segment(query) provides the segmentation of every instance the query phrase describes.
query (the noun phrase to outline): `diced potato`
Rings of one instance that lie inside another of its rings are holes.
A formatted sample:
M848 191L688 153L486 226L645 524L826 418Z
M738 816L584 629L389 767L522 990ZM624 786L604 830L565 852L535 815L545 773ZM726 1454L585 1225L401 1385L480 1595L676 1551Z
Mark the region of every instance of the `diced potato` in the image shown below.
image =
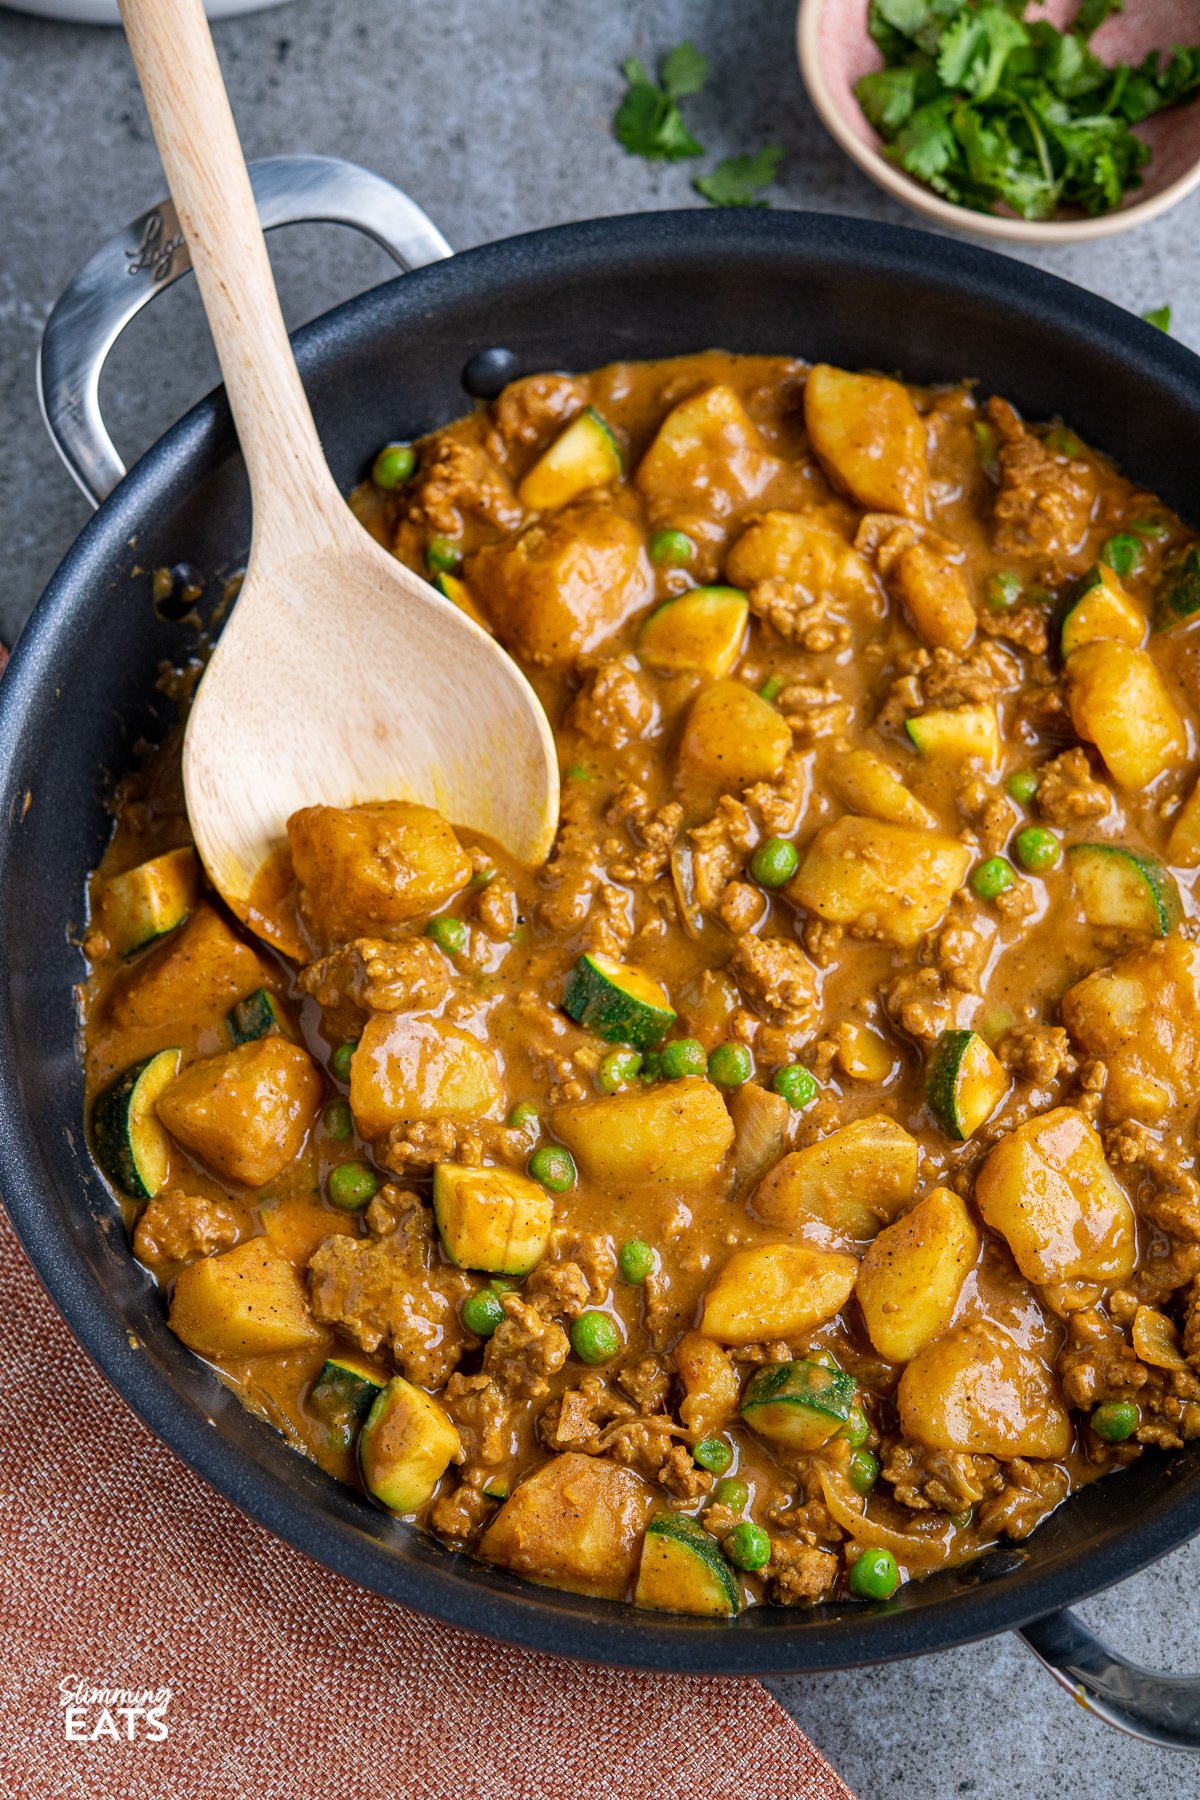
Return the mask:
M759 1186L752 1199L753 1209L762 1220L822 1242L869 1239L916 1194L919 1150L916 1140L889 1116L878 1115L852 1122L815 1143L786 1156Z
M1073 1108L1062 1107L1032 1118L1002 1138L989 1153L976 1178L975 1199L986 1224L1006 1238L1021 1273L1031 1282L1045 1285L1078 1281L1107 1283L1125 1280L1132 1272L1136 1259L1136 1231L1132 1205L1108 1167L1097 1131Z
M219 1023L235 1001L263 984L265 971L254 952L241 941L213 908L202 904L167 942L146 952L114 986L108 1008L114 1024L134 1030L170 1029L175 1042L205 1025Z
M599 1456L570 1453L558 1456L522 1479L489 1526L479 1546L478 1556L532 1579L574 1591L615 1599L624 1597L636 1571L642 1535L654 1503L654 1490L633 1471Z
M688 1184L710 1182L734 1140L734 1124L718 1088L701 1078L686 1078L590 1101L564 1103L553 1108L549 1118L552 1131L571 1151L586 1178L615 1186L667 1183Z
M678 1408L680 1418L685 1427L703 1437L721 1430L736 1414L740 1397L740 1380L736 1369L728 1354L712 1339L695 1330L685 1333L673 1350L673 1360L685 1395Z
M360 1132L367 1139L379 1139L394 1125L430 1119L493 1116L504 1100L500 1066L494 1051L464 1030L446 1021L410 1014L373 1014L364 1028L351 1062L350 1105Z
M689 711L679 751L679 766L684 777L727 787L741 787L777 774L792 746L791 728L776 708L741 681L728 679L713 682L700 690Z
M1112 639L1089 642L1068 657L1065 666L1068 704L1075 729L1083 739L1095 744L1114 779L1123 787L1136 791L1188 758L1187 730L1163 679L1149 653Z
M896 1049L885 1037L860 1022L845 1018L832 1028L828 1036L836 1047L835 1058L837 1069L848 1078L868 1084L880 1084L886 1082L897 1068L898 1059Z
M1051 1369L990 1320L977 1320L960 1325L926 1346L906 1367L897 1392L903 1435L930 1448L1011 1459L1017 1457L1062 1459L1072 1446L1071 1424Z
M928 645L960 652L970 644L976 628L976 612L965 576L960 566L927 544L915 542L899 555L892 579L914 631Z
M924 515L928 476L925 428L906 389L895 380L840 370L820 363L811 369L804 392L805 423L812 446L830 478L866 509L918 518Z
M354 1217L299 1196L288 1196L262 1209L263 1231L272 1248L282 1257L300 1269L305 1268L309 1258L324 1240L332 1235L358 1235Z
M860 610L872 616L880 605L879 587L870 565L836 528L816 514L769 511L753 521L732 546L726 562L726 579L742 589L770 579L784 582L810 600L831 600L845 612Z
M637 469L635 480L655 516L669 519L695 511L718 520L762 494L782 466L770 452L733 389L717 383L686 398L669 412Z
M168 1318L169 1326L190 1349L209 1360L287 1353L321 1342L324 1333L311 1316L301 1279L290 1263L280 1258L263 1238L252 1238L229 1250L194 1263L183 1270L176 1281Z
M191 846L168 851L103 882L99 903L100 922L114 953L121 957L177 927L194 908L199 890L199 863Z
M1109 966L1096 971L1068 989L1061 1002L1061 1017L1076 1044L1089 1056L1104 1060L1108 1071L1104 1094L1104 1117L1115 1122L1130 1116L1153 1124L1170 1109L1194 1098L1194 1072L1200 1059L1200 949L1173 936L1127 953Z
M298 1153L317 1115L322 1091L321 1077L306 1050L280 1036L270 1036L190 1064L158 1099L158 1118L174 1138L219 1174L252 1187L262 1187L274 1179Z
M326 948L359 936L372 936L425 915L465 887L472 874L471 862L446 821L432 808L403 801L385 801L344 808L321 805L305 808L290 816L287 827L302 914L314 937Z
M1190 869L1200 867L1200 779L1174 818L1166 850L1166 860L1175 867Z
M798 871L786 890L788 898L828 921L849 927L852 934L910 948L943 918L951 898L964 879L970 859L968 847L948 835L848 814L817 832L805 852Z
M846 752L838 758L829 771L830 784L837 797L852 811L865 817L921 829L936 828L937 821L932 812L907 789L899 772L882 757L867 749L857 749Z
M705 1296L699 1331L719 1342L735 1345L793 1339L838 1314L853 1289L859 1266L853 1256L780 1243L737 1251L727 1260Z
M518 536L487 545L468 558L465 568L474 592L481 597L500 641L523 661L562 668L600 645L653 596L651 569L639 531L631 519L611 506L582 502L533 523Z
M950 1325L965 1278L978 1257L981 1240L962 1199L949 1188L938 1187L901 1218L881 1231L865 1254L857 1277L856 1292L873 1347L891 1362L907 1362Z

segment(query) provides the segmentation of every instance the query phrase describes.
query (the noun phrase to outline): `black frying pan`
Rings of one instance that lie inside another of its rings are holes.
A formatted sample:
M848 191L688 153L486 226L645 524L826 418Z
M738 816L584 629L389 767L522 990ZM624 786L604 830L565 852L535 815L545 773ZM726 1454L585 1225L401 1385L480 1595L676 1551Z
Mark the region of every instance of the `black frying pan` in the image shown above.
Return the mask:
M76 941L87 877L109 835L106 799L140 737L162 734L170 709L153 693L157 668L194 650L194 627L155 615L148 571L185 562L208 576L202 612L249 543L248 493L227 410L218 392L167 434L104 502L57 572L22 636L0 688L0 952L8 979L0 1000L0 1190L40 1276L86 1350L151 1428L232 1502L313 1557L375 1591L464 1627L569 1656L649 1668L768 1674L903 1658L1019 1627L1036 1653L1106 1718L1159 1742L1200 1748L1200 1681L1130 1669L1062 1609L1141 1568L1200 1531L1200 1459L1195 1451L1152 1455L1070 1499L1028 1541L906 1588L887 1606L828 1604L811 1611L760 1607L726 1623L651 1614L533 1586L455 1555L386 1516L291 1451L168 1332L156 1287L131 1258L113 1201L86 1151L73 988L86 972ZM678 212L596 221L528 235L455 256L412 204L361 170L304 157L258 165L255 188L267 223L314 217L360 224L415 270L326 315L298 335L297 355L333 471L347 491L362 477L379 442L429 431L518 373L721 347L893 369L918 382L973 376L1035 417L1061 416L1187 517L1200 490L1200 359L1119 309L1046 274L959 242L866 222L788 212ZM98 368L121 323L188 264L168 207L147 214L89 264L50 320L40 371L47 419L76 478L99 501L122 474L95 407Z

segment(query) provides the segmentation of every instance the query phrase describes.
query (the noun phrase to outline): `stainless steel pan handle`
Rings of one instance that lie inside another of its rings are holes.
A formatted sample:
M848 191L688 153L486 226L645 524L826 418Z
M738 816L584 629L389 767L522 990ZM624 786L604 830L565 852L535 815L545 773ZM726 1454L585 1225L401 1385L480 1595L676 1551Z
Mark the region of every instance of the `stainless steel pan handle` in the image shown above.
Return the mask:
M45 326L38 357L38 392L44 420L61 458L86 497L97 507L125 475L125 467L104 425L99 403L99 380L108 354L130 320L160 292L189 271L192 264L171 202L165 201L142 214L91 258L60 297ZM321 221L351 226L373 239L406 271L449 256L452 248L418 205L385 179L353 163L333 158L303 155L268 158L249 165L254 193L264 230L291 223Z
M1120 1656L1094 1636L1069 1609L1033 1622L1019 1633L1030 1649L1057 1681L1087 1710L1109 1725L1159 1747L1200 1751L1200 1676L1177 1676L1145 1668Z

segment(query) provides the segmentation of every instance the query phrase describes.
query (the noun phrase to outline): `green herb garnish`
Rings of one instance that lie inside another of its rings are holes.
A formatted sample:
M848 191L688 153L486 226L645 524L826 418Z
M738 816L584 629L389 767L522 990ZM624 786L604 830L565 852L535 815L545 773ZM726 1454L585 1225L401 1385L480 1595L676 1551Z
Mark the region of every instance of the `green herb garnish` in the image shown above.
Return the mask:
M692 185L711 205L729 207L766 206L767 202L756 197L759 191L773 182L784 153L781 146L767 145L752 154L728 158L722 161L708 174L695 178Z
M1170 333L1172 318L1172 310L1169 304L1147 310L1142 315L1143 321L1166 333Z
M676 160L702 155L702 148L688 129L678 109L678 101L699 92L708 77L708 60L686 40L667 53L659 64L660 86L655 84L638 58L629 58L622 67L629 88L614 118L614 131L626 151L643 157Z
M1061 32L1045 20L1026 21L1027 0L870 0L869 28L887 66L859 80L854 90L864 113L884 141L889 159L947 199L972 210L991 212L1000 201L1026 219L1049 219L1064 205L1095 215L1111 210L1141 182L1140 172L1152 154L1131 128L1147 117L1200 91L1200 46L1149 53L1140 64L1107 66L1090 50L1089 39L1107 17L1121 9L1121 0L1082 0L1070 29Z

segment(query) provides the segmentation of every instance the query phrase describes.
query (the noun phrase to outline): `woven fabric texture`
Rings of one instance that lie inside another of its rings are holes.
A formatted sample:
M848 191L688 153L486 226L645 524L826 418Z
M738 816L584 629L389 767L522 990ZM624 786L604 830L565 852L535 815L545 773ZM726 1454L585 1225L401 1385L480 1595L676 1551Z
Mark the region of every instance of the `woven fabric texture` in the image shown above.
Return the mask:
M152 1436L92 1368L48 1300L0 1210L0 1318L4 1320L5 1380L0 1386L0 1610L4 1652L0 1674L0 1794L28 1800L418 1800L691 1800L854 1800L849 1789L756 1681L650 1676L590 1668L510 1648L426 1620L344 1583L237 1513ZM67 1688L170 1691L160 1738L143 1718L129 1719L98 1701L67 1714Z

